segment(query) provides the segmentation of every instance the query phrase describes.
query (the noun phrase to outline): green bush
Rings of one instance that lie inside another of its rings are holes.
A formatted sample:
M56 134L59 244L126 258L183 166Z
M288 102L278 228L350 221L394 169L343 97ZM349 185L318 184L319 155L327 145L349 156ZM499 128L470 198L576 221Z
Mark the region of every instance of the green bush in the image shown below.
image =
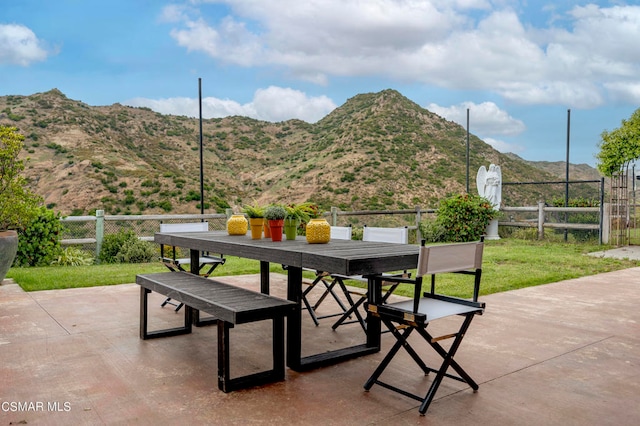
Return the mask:
M53 265L66 266L81 266L90 265L94 263L94 258L84 251L78 248L74 247L68 247L60 252L56 260L52 262Z
M131 239L136 239L135 232L131 231L120 230L118 233L105 235L103 241L100 251L99 259L101 263L118 263L117 256L125 242Z
M441 242L446 241L447 236L447 232L445 228L439 223L435 220L425 220L420 223L419 226L422 239L426 240L428 242Z
M118 263L147 263L152 261L157 257L156 252L155 245L151 243L134 238L126 241L122 246L116 257Z
M102 263L141 263L153 261L157 256L154 244L139 240L134 232L130 230L128 231L122 230L117 233L106 235L102 244L99 258Z
M457 194L441 201L440 206L436 212L437 216L436 223L444 229L446 234L445 240L452 242L463 242L479 240L484 233L490 221L499 213L493 209L489 201L482 197L466 194Z
M47 266L51 264L59 254L61 250L60 243L60 236L62 229L62 225L60 221L60 215L42 206L36 209L37 213L34 219L30 221L26 227L19 231L18 250L14 264L16 266Z

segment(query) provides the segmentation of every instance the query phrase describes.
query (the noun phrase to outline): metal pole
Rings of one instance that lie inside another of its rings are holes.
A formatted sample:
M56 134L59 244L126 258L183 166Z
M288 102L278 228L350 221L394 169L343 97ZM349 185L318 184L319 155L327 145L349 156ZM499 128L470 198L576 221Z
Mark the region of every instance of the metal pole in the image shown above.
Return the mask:
M468 195L470 191L470 150L469 127L469 123L470 111L467 107L467 118L466 125L467 123L466 142L466 191Z
M203 179L204 181L203 172L203 145L202 106L202 91L201 78L198 78L199 98L199 150L200 172L200 213L204 215L204 186Z
M569 108L567 111L567 125L566 148L566 172L565 195L565 207L568 207L569 197L569 172L570 150L570 123L571 111ZM568 229L565 229L564 235L565 243L568 238ZM569 222L568 221L568 216L565 211L565 223Z

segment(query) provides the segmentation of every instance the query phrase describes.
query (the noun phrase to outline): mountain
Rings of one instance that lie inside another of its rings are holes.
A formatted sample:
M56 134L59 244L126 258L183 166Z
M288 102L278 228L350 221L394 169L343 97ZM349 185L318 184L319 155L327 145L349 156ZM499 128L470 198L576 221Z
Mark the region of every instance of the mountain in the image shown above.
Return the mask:
M298 120L272 123L239 116L203 120L203 168L206 212L221 211L230 206L235 208L252 203L315 201L325 210L334 205L346 210L436 207L441 197L466 190L466 131L459 125L422 108L393 89L384 91L357 95L316 123L311 124ZM92 106L68 98L56 88L47 92L26 96L0 96L0 124L14 126L26 137L24 155L30 158L25 172L34 190L43 197L49 207L64 214L90 214L97 208L111 214L198 213L200 188L199 123L197 119L156 113L147 108L137 108L120 105ZM470 190L475 193L475 175L479 166L493 163L501 165L504 182L549 181L558 179L551 167L540 167L513 155L502 154L472 134L470 140ZM564 195L550 186L513 185L503 187L503 200L508 205L521 205ZM592 196L592 188L577 188L575 196Z

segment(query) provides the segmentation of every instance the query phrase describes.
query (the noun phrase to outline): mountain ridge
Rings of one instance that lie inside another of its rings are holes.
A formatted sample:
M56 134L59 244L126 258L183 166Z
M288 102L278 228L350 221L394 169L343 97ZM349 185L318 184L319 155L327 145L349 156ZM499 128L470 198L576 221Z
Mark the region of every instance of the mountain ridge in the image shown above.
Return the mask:
M373 210L437 206L440 199L450 193L466 191L466 131L459 125L421 107L393 89L356 95L314 124L295 119L274 123L237 116L203 120L205 209L219 211L254 203L315 201L322 207L337 206L344 210ZM112 214L199 213L199 124L198 119L157 113L149 109L119 105L92 106L68 98L56 88L46 92L25 96L13 95L0 97L0 124L14 126L25 136L24 157L31 157L25 172L33 189L44 198L47 205L64 214L87 214L98 208ZM500 153L474 135L470 135L470 186L475 189L475 173L480 165L501 164L504 181L542 181L557 180L556 166L539 167L512 154ZM516 205L554 196L551 188L505 188L502 194L506 204ZM576 186L576 194L590 193L590 188Z

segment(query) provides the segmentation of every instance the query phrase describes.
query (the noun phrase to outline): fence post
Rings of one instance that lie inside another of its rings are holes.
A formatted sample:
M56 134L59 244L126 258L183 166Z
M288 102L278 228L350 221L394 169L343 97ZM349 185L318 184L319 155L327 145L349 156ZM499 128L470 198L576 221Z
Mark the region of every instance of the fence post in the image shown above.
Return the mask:
M96 246L96 250L95 255L96 263L100 264L100 255L104 234L104 210L96 210L96 227L95 232Z
M420 229L421 217L421 209L419 205L415 206L416 214L416 224L415 222L416 228L416 243L420 245L422 238Z
M332 206L331 209L331 221L332 221L331 225L333 226L337 226L337 211L338 211L337 207Z
M601 228L602 230L602 237L601 239L603 244L609 244L611 224L610 203L603 203Z
M538 239L541 240L544 238L544 202L540 201L538 203Z

